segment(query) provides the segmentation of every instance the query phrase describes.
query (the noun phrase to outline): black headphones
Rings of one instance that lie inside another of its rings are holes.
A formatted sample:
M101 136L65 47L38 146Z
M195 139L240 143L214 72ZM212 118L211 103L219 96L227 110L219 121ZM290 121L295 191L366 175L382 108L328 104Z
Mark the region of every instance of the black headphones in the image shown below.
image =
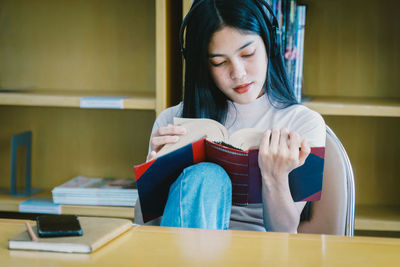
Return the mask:
M271 57L276 57L279 53L279 40L278 36L279 24L277 19L273 12L273 11L269 4L264 0L254 0L256 5L260 10L263 16L270 31L271 37L270 35L271 43ZM180 48L183 55L186 60L186 50L184 46L184 31L187 25L189 19L191 15L196 9L200 5L207 0L195 0L192 6L182 22L179 35L180 41ZM268 16L266 9L268 10L269 14L272 19L272 23Z

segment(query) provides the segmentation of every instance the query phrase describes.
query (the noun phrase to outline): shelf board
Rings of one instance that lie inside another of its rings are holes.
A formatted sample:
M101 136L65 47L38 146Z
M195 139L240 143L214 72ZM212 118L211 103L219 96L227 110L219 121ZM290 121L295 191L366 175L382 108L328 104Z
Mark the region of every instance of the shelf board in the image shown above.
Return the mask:
M71 91L49 90L0 90L0 105L28 106L49 107L69 107L80 108L80 101L82 97L92 97L96 96L109 97L124 97L123 102L123 109L155 110L156 103L154 94L136 93L138 94L128 94L125 92L104 92L82 91Z
M123 218L134 219L134 207L110 206L102 206L80 205L61 205L61 214L72 214L82 216L114 217ZM20 203L31 198L52 198L51 192L47 191L44 191L37 194L27 197L14 197L7 194L0 194L0 211L11 212L18 212Z
M61 210L61 214L66 214L82 216L108 217L114 217L123 218L134 219L134 207L111 206L99 206L79 205L62 205Z
M400 231L400 206L368 205L356 205L355 224L355 229L358 230L383 231ZM99 216L116 217L134 219L134 207L122 207L100 206L76 205L62 205L62 214L72 214L84 216ZM7 194L0 194L0 211L15 212L19 212L19 203L33 197L38 197L51 198L51 192L45 191L30 197L13 197Z
M306 97L303 104L308 107L318 112L323 115L357 116L367 116L390 117L400 117L400 99L374 98L364 98L342 97L312 97L309 99Z
M386 231L400 231L400 206L394 206L372 205L357 205L355 211L355 229L358 230Z

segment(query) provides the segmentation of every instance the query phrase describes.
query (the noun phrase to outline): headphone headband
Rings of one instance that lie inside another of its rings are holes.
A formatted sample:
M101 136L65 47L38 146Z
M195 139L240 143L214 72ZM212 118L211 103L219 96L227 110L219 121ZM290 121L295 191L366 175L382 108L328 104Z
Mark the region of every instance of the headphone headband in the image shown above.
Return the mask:
M279 54L279 49L277 33L279 28L279 24L277 19L273 12L273 11L269 4L264 0L253 0L258 8L259 8L266 22L267 26L270 30L271 38L270 36L271 42L271 52L273 57ZM191 14L197 9L197 7L207 0L194 0L193 4L189 11L186 15L182 22L179 35L180 41L180 49L185 59L186 59L186 50L184 46L184 32ZM272 19L272 23L270 19L269 19L265 9L267 9L269 14Z
M271 49L272 55L273 57L278 55L279 53L279 39L277 35L278 35L279 25L278 21L271 7L266 1L267 0L255 0L256 4L260 9L261 10L265 20L270 28L271 40ZM272 24L267 14L263 9L263 7L267 9L269 13L269 14L272 18ZM261 1L261 6L260 4Z

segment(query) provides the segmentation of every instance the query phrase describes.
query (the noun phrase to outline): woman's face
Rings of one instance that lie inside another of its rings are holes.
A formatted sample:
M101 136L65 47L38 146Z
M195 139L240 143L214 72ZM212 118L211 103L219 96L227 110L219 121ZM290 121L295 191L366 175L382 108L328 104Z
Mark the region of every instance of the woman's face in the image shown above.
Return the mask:
M259 97L264 94L263 88L266 78L268 59L264 43L261 37L257 34L245 33L231 27L225 26L213 34L208 48L209 64L210 71L217 86L228 98L237 103L242 104L247 104L252 102Z

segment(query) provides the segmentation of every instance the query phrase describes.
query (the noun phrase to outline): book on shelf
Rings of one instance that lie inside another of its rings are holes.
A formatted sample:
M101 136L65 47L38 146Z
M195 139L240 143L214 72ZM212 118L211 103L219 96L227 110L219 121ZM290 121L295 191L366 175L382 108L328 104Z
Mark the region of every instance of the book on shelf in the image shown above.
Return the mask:
M81 176L78 176L55 188L52 191L52 195L54 203L59 204L86 205L122 206L135 206L138 195L138 191L135 187L135 181L131 179L101 178L93 178Z
M28 213L35 213L54 214L61 214L61 205L59 204L55 204L51 198L31 198L25 201L24 201L19 204L19 212Z
M278 36L280 40L282 53L289 81L293 87L294 94L298 102L302 102L302 81L303 77L302 73L303 69L304 38L305 26L306 6L302 4L298 4L297 0L268 0L278 21L280 29Z
M80 107L83 108L102 108L109 109L124 109L124 100L128 98L127 96L86 96L80 98Z
M286 68L288 75L289 80L293 85L295 63L297 59L296 49L295 45L296 25L296 0L287 0L286 10L287 14L286 18L285 39L285 49L284 56Z
M302 102L302 91L303 71L303 67L304 45L305 25L306 11L306 5L298 5L296 11L297 15L296 16L297 33L296 34L296 46L295 46L297 58L295 64L296 64L294 74L294 82L293 80L294 88L294 92L298 102Z
M38 237L37 226L32 227L33 232L36 234L38 241L33 241L27 230L9 239L9 249L24 250L30 250L75 253L91 253L117 237L128 230L132 227L132 221L127 219L95 217L79 217L79 221L82 227L83 235L79 236L53 237L42 238Z
M168 197L169 188L185 167L202 162L213 162L223 167L232 181L232 205L245 206L249 204L262 202L261 187L261 174L258 165L258 148L263 135L263 130L251 128L242 129L228 136L226 128L218 122L210 119L190 119L174 118L174 124L184 126L188 132L181 137L177 143L165 145L157 154L156 158L143 164L134 166L135 175L144 223L161 216ZM289 175L289 185L294 201L314 201L319 200L321 196L325 147L312 147L311 152L302 166L292 171Z

